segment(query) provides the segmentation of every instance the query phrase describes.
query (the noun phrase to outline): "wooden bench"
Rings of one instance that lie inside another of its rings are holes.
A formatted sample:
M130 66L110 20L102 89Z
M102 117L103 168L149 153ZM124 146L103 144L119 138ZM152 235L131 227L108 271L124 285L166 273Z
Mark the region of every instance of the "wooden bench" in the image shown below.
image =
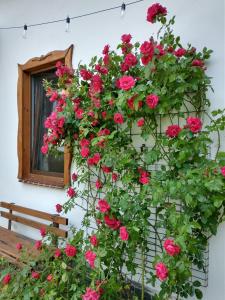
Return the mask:
M69 231L59 228L59 225L68 225L68 219L60 216L56 214L51 214L44 212L24 207L10 203L4 202L0 202L0 207L7 209L9 211L0 211L0 215L4 218L8 219L8 229L4 228L0 226L0 256L4 257L9 261L13 263L17 263L19 259L20 254L16 247L17 243L22 243L23 247L32 250L34 252L33 246L35 241L21 234L11 231L12 222L16 222L40 230L41 228L45 228L47 232L51 232L56 238L61 237L66 238ZM21 214L24 215L29 216L48 221L49 224L41 223L35 220L21 216ZM20 215L13 213L15 212L19 213Z

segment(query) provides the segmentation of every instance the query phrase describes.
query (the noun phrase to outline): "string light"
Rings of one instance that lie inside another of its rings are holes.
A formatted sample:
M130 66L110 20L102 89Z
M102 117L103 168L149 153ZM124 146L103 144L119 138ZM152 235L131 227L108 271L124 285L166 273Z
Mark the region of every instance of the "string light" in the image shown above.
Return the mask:
M126 8L126 4L123 2L121 6L121 18L123 18L125 14Z
M28 28L26 24L23 26L23 34L22 36L25 40L27 37L27 30Z
M67 16L66 21L66 30L65 30L67 33L70 32L70 18L71 17Z
M40 23L29 24L29 26L25 25L16 26L0 27L0 30L6 30L19 29L23 29L23 37L25 38L27 37L27 33L28 27L36 27L51 24L55 23L64 22L66 21L66 29L67 33L69 31L70 23L71 20L86 17L93 15L98 14L109 11L119 9L121 10L121 17L123 17L125 13L126 7L132 5L145 1L146 0L138 0L130 2L129 2L125 4L123 1L122 5L112 7L100 10L87 13L84 14L71 17L67 17L66 19L60 19L49 21L44 22Z

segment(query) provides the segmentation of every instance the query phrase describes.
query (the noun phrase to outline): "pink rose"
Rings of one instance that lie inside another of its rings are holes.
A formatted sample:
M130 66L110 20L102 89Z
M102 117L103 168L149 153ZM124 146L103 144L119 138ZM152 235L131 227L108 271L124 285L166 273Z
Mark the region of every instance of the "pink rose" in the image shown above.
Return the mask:
M57 213L61 213L62 209L62 205L58 204L56 204L56 207L55 205Z
M22 244L21 243L17 243L16 246L16 247L19 252L22 248Z
M149 182L149 177L145 176L141 176L139 179L139 182L144 185L148 184Z
M86 292L82 297L82 300L99 300L100 298L100 294L94 290L90 289L92 288L88 288L87 287Z
M58 96L58 95L57 91L53 91L49 100L51 101L49 102L53 102L57 100Z
M73 189L75 188L69 187L67 191L67 195L71 198L75 197L76 195L76 191Z
M49 274L46 279L48 280L46 281L52 281L53 277L53 275L51 274Z
M156 19L157 16L159 15L163 15L163 16L167 15L167 9L158 3L156 3L154 4L148 8L147 15L147 21L151 23L154 23Z
M82 157L85 158L89 156L89 152L90 152L88 147L82 147L81 149L81 153L80 151Z
M142 118L137 121L137 126L139 127L143 127L145 122L144 118Z
M94 92L94 94L97 94L101 92L103 88L103 85L101 77L97 74L95 76L94 74L91 81L90 90Z
M165 264L161 262L157 263L155 266L156 276L162 281L166 280L168 276L168 272L169 273L167 268Z
M110 205L108 203L105 199L100 199L98 202L98 204L96 208L101 212L103 213L107 213L110 209Z
M48 152L48 144L46 144L42 146L41 149L42 154L46 155Z
M172 239L168 239L165 241L163 246L166 251L170 256L174 256L179 254L181 250L181 248L177 245L176 245Z
M78 108L75 113L76 118L78 119L82 119L83 117L84 112L83 109L79 108Z
M76 247L73 246L69 244L67 244L65 250L65 254L69 257L74 257L76 255L77 251Z
M114 230L117 230L120 226L120 221L116 219L113 217L111 218L107 215L105 215L104 218L105 224L110 228Z
M127 230L125 226L121 226L123 227L120 227L120 237L122 241L127 241L129 238L129 232L128 234Z
M96 253L92 252L94 251L88 250L85 254L85 258L86 260L89 264L92 269L95 267L95 260L97 256Z
M133 37L129 34L123 34L121 37L122 42L125 43L130 43L130 42L132 38Z
M151 109L154 109L157 105L159 101L159 97L158 96L154 94L151 94L146 97L146 102L147 106Z
M146 41L141 45L140 49L140 53L145 56L150 56L152 58L154 54L154 44L148 41Z
M39 279L40 278L40 274L37 272L33 271L31 274L31 277L34 279Z
M110 130L106 128L105 129L101 129L98 133L97 135L100 136L105 136L110 134Z
M95 247L97 247L99 243L98 239L97 239L96 235L94 235L90 236L89 240L90 238L90 243Z
M40 233L42 237L45 237L46 235L46 229L47 228L44 227L40 228Z
M120 113L115 113L114 116L114 122L117 124L123 124L124 120L123 115Z
M224 166L222 167L221 168L221 173L225 178L225 166Z
M55 258L59 258L61 255L61 250L58 248L56 249L54 254Z
M9 284L9 283L11 280L11 276L9 273L5 275L2 280L3 285L5 285Z
M201 131L202 125L202 121L198 118L192 117L188 117L187 120L187 126L193 134L194 133L199 133L197 132Z
M42 241L38 240L40 241L36 241L34 245L34 247L38 250L40 250L42 246Z
M168 127L166 131L166 135L171 138L177 137L180 132L182 129L177 125L172 125L168 126Z
M119 80L119 88L126 91L130 90L133 86L134 88L135 82L135 81L133 77L132 76L128 76L126 75L122 77Z

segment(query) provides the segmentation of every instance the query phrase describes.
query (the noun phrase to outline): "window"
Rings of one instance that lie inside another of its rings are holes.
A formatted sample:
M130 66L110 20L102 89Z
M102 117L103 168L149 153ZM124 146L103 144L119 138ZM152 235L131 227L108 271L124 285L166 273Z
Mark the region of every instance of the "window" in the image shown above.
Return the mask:
M55 73L55 63L60 60L66 65L72 68L72 58L73 46L70 47L64 51L54 51L47 54L47 55L31 59L23 65L18 65L19 76L18 79L18 115L19 119L18 130L18 159L19 163L18 174L18 179L23 182L61 188L69 184L70 178L70 170L71 156L69 148L61 149L62 155L58 157L50 156L44 156L41 152L41 147L43 143L43 136L46 131L44 127L44 121L50 114L54 107L54 103L51 103L47 98L42 83L43 79L47 79L53 81L53 82L57 80Z

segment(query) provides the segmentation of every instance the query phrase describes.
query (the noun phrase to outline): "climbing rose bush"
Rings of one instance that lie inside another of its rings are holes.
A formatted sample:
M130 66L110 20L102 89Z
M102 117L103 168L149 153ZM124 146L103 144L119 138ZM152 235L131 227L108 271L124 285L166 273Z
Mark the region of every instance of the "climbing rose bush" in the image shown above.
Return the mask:
M69 147L72 151L75 171L71 176L71 186L67 187L67 200L63 206L56 204L56 211L66 213L76 206L75 213L84 213L81 231L75 232L65 246L50 250L40 240L35 246L43 260L40 270L29 269L26 274L37 271L40 275L27 282L31 292L46 297L63 295L70 299L144 299L145 286L159 284L160 288L154 299L169 299L172 295L185 298L192 295L198 299L202 297L199 280L191 280L193 266L204 272L204 252L207 247L209 237L216 233L218 226L224 218L225 190L225 153L218 148L213 156L209 159L209 150L212 145L211 134L216 132L220 143L220 131L224 130L225 124L224 110L215 111L211 117L208 113L209 122L204 127L203 118L210 103L207 97L207 92L210 87L210 80L206 73L207 62L212 52L206 48L199 51L190 44L184 46L179 37L175 36L172 28L176 18L167 19L167 8L157 3L148 8L147 15L148 26L155 22L159 22L161 26L157 40L152 37L140 43L134 41L130 33L123 34L117 47L117 51L111 50L108 44L104 46L101 58L93 57L88 65L80 64L77 70L73 71L59 62L57 68L58 83L54 85L50 82L44 83L49 100L55 103L55 109L45 121L46 134L43 139L42 154L56 153L61 146ZM129 286L129 275L141 274L141 295L133 295ZM147 241L152 238L157 241L158 250ZM154 257L149 264L147 256L150 251L154 251ZM8 289L13 294L12 284L8 284ZM46 279L50 275L51 280Z

